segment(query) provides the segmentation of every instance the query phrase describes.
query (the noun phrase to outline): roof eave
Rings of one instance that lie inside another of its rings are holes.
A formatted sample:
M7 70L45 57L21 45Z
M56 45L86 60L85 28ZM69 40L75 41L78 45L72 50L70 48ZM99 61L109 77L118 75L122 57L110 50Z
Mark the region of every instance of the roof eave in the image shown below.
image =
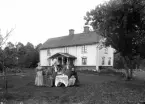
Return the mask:
M67 47L76 46L89 45L96 44L100 42L93 42L91 43L87 43L81 44L69 45L60 46L54 47L41 48L40 50L52 49L57 48Z

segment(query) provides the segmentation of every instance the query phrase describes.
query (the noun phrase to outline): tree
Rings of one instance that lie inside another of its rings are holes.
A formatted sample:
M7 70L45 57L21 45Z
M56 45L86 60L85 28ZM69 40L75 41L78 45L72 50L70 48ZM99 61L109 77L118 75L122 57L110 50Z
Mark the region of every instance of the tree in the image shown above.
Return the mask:
M114 63L113 67L116 69L123 69L124 68L123 64L120 53L116 53L115 55L114 53Z
M24 61L25 58L26 50L24 45L20 42L19 41L16 45L17 53L17 58L18 60L17 61L18 67L22 67L20 68L24 67L25 63L25 59Z
M41 45L42 44L38 44L35 49L33 44L29 42L24 46L22 43L18 42L16 45L17 52L18 62L18 67L22 67L20 68L26 67L27 68L36 67L38 62L39 62L39 48Z
M2 57L1 56L2 62L1 61L2 65L2 68L4 73L5 87L5 93L7 96L7 77L5 65L4 60L5 62L5 56L7 55L5 55L3 50L0 50L2 51L0 53ZM6 34L4 37L0 34L0 49L2 49L2 46L3 48L3 44L4 46L6 42L11 33L14 29L11 29L8 33L8 30ZM0 64L0 66L1 66L1 65Z
M1 73L4 72L3 67L3 63L2 65L3 59L3 51L0 47L0 71Z
M145 49L143 48L145 45L145 34L144 36L145 30L145 1L143 0L111 0L108 2L103 3L105 4L101 4L97 6L96 7L96 8L88 12L87 13L84 19L86 20L86 24L88 24L92 26L95 31L99 31L100 33L106 40L104 44L105 46L109 46L110 45L118 52L119 52L122 57L122 59L124 66L126 70L126 75L128 80L132 78L132 70L134 69L134 65L138 57L144 58L145 56Z
M7 45L4 50L5 60L4 58L5 67L9 67L10 68L18 66L17 65L17 51L14 44L10 42L8 42Z
M34 50L34 45L32 43L28 42L25 47L27 48L25 49L29 50L27 51Z
M42 43L38 44L35 48L36 53L35 58L35 67L36 67L38 62L40 61L39 56L40 47L42 46Z
M8 47L10 49L14 49L15 47L15 46L12 42L8 42L6 47Z
M42 46L42 43L41 43L37 45L35 49L38 51L39 51L41 46Z
M26 51L25 57L24 61L25 59L25 67L29 68L37 66L36 65L37 61L37 57L38 55L36 50L35 49L33 44L29 42L28 42L25 47Z

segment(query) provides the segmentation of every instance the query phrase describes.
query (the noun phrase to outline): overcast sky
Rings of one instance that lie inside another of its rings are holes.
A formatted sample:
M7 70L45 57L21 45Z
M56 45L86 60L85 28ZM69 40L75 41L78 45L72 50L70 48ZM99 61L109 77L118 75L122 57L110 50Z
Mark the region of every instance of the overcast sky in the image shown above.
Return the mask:
M94 9L96 5L105 1L107 0L0 0L0 24L1 34L5 35L6 31L10 31L12 27L16 29L11 33L11 35L8 41L10 41L14 43L19 42L23 42L21 43L26 44L28 42L30 42L35 45L40 44L38 43L43 43L49 38L63 36L68 34L69 29L74 29L76 34L77 33L81 33L83 30L84 23L85 23L84 19L85 13L91 9Z

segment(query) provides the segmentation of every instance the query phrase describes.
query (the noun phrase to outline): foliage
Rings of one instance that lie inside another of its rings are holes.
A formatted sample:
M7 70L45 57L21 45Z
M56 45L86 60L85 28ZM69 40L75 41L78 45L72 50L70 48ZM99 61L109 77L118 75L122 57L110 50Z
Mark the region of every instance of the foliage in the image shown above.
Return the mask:
M0 49L0 62L2 62L4 58L5 67L7 67L13 69L15 68L15 71L17 71L15 67L22 67L20 68L24 67L28 68L32 67L36 67L38 62L39 62L39 47L42 45L40 44L34 48L33 44L29 42L25 45L24 45L20 42L19 42L15 45L11 42L9 42L5 45L7 46L3 49Z
M138 54L142 56L144 56L145 55L141 53L142 51L138 48L142 45L144 45L145 40L144 42L145 37L144 34L144 30L145 24L144 26L145 18L145 14L144 10L145 4L144 0L112 0L110 1L98 6L93 10L87 13L86 20L86 21L92 25L95 30L99 30L101 33L106 39L106 45L110 45L114 48L124 56L133 56Z
M8 43L7 47L5 47L4 52L4 60L5 66L11 68L16 66L17 64L16 54L16 50L13 43L9 42Z
M128 70L129 69L133 69L134 67L134 65L138 59L137 57L141 57L144 58L145 56L145 51L143 47L145 46L145 34L144 36L145 30L145 1L143 0L111 0L108 2L106 2L103 4L98 5L96 8L87 13L85 17L86 23L91 25L95 31L99 31L102 36L106 38L106 40L104 44L107 46L111 45L117 52L119 52L122 57L123 63L124 63L124 67Z
M124 67L123 62L121 58L121 55L118 53L114 55L114 66L112 66L116 69L123 69Z
M23 71L19 68L7 68L7 72L10 73L21 73Z

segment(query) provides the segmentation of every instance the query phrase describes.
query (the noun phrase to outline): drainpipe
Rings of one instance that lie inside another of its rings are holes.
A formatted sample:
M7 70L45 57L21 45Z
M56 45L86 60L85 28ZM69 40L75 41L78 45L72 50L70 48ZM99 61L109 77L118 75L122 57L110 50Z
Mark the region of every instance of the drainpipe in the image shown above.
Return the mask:
M97 45L96 48L96 71L99 72L100 71L99 68L99 45Z

